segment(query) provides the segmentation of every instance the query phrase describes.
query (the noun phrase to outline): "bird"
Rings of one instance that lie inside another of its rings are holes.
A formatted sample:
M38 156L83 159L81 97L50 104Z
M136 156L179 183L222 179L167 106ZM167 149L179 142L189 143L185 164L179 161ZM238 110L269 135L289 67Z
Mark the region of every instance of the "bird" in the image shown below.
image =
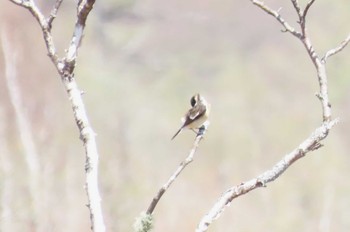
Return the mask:
M202 126L208 122L208 118L210 110L210 104L206 101L204 97L197 93L191 98L190 103L192 107L192 108L188 110L188 111L182 119L183 124L182 125L172 138L171 140L172 140L184 129L189 129L193 130L201 128Z

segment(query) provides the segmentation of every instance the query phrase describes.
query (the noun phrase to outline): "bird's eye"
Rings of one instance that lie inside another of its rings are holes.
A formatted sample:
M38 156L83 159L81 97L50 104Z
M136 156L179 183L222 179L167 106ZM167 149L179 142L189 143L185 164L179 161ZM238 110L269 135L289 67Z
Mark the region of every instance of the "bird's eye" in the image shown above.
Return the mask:
M192 97L190 102L192 107L194 107L196 104L196 100L194 96Z

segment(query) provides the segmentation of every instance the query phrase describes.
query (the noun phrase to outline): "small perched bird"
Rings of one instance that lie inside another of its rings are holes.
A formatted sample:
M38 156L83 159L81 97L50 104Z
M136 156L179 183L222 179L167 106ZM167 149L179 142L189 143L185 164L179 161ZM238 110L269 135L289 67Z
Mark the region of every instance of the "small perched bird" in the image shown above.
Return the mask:
M209 113L210 109L210 106L204 98L200 94L196 94L191 98L190 102L192 107L186 114L182 119L183 123L183 124L180 128L175 134L172 138L172 140L184 129L190 129L192 130L197 129L203 126L208 120Z

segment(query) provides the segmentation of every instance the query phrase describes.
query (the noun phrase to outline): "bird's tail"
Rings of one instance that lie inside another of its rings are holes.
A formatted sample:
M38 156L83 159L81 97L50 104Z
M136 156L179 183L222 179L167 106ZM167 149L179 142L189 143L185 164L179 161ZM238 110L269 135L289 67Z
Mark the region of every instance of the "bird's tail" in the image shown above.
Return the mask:
M181 127L175 134L171 139L172 140L181 132L183 128Z

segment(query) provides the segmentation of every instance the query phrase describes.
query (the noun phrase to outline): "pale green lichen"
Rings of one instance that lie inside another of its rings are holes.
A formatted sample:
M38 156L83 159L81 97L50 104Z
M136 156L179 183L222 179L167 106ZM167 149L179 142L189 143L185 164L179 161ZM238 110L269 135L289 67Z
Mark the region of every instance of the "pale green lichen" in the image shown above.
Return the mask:
M139 217L137 217L133 226L134 230L134 232L150 232L153 226L153 216L144 212L142 212Z

